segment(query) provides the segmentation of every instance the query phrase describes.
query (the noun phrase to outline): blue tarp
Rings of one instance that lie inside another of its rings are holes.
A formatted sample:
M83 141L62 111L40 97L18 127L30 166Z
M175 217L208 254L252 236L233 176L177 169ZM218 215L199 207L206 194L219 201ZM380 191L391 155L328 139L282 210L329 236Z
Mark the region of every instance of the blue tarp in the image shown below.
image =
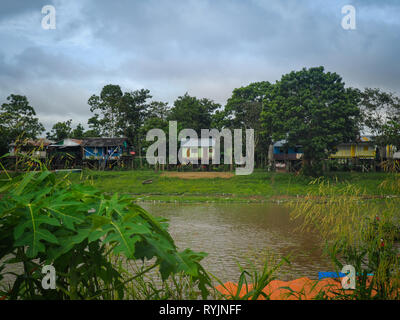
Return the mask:
M318 279L321 280L327 278L337 278L346 276L346 274L339 272L340 273L332 272L318 272ZM367 276L373 276L373 274L367 274Z

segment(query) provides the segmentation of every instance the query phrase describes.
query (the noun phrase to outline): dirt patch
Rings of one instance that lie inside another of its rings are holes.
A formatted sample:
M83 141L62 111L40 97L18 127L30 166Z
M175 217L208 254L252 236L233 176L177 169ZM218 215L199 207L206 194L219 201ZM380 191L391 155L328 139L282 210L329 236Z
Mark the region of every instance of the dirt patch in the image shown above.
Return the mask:
M235 175L234 174L230 172L165 172L161 174L161 176L177 178L186 179L203 179L218 178L222 178L227 179L231 178Z

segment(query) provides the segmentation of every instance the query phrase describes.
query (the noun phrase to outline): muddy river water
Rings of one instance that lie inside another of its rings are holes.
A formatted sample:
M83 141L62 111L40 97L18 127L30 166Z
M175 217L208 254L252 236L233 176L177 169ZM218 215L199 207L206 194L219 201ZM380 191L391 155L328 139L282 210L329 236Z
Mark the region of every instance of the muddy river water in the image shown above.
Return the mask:
M323 255L321 248L321 241L315 232L306 232L299 230L299 222L291 220L288 209L283 206L264 203L254 204L225 204L205 203L193 204L143 203L139 204L153 215L169 219L169 231L174 239L176 244L180 250L187 248L208 253L202 264L208 272L210 272L224 282L229 281L237 282L240 274L239 264L249 270L254 266L258 271L262 268L265 261L289 255L290 265L284 265L276 276L281 280L290 280L306 276L312 279L318 279L318 271L330 271L334 270L329 258ZM22 265L14 264L6 270L23 273ZM10 284L14 281L14 277L6 276L3 283Z
M282 206L262 203L258 204L218 204L212 203L186 204L143 203L140 205L154 215L169 219L169 230L179 249L189 248L195 251L201 251L209 253L202 264L209 271L224 281L237 281L240 274L238 263L246 268L253 266L260 270L266 258L285 256L290 255L290 265L285 265L278 274L279 279L288 280L306 276L314 279L318 279L318 271L334 271L329 258L325 257L320 247L321 242L316 233L299 231L299 222L291 221L288 209Z

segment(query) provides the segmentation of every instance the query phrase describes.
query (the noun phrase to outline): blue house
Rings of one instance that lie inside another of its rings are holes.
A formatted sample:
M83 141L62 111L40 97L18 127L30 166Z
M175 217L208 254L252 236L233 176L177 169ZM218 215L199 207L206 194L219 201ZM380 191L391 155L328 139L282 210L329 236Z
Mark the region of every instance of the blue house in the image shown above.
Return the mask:
M120 158L124 154L128 154L128 143L127 138L85 138L81 144L82 148L82 158L85 160L106 160L104 161L112 160L116 160Z
M286 144L286 140L281 140L276 142L273 146L273 150L274 160L281 161L289 160L290 161L297 160L301 160L303 153L302 147L299 145L292 147L288 147Z

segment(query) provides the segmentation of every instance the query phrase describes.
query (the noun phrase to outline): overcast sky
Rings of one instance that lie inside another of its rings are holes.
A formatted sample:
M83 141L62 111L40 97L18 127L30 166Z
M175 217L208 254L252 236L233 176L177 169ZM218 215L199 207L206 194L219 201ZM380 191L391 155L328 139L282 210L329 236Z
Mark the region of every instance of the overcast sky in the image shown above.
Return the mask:
M224 105L234 88L258 81L276 82L283 74L306 67L322 66L341 75L347 86L362 87L376 87L400 93L400 0L162 0L114 0L110 1L88 0L1 0L0 8L0 104L12 93L26 95L46 128L50 129L55 122L74 119L73 126L80 122L85 125L90 113L87 101L92 94L99 94L105 84L119 84L124 91L148 88L155 99L171 103L179 96L187 92L200 98L206 97ZM343 5L352 4L356 9L356 30L344 30L341 25ZM56 8L56 30L42 29L42 6L50 4Z

